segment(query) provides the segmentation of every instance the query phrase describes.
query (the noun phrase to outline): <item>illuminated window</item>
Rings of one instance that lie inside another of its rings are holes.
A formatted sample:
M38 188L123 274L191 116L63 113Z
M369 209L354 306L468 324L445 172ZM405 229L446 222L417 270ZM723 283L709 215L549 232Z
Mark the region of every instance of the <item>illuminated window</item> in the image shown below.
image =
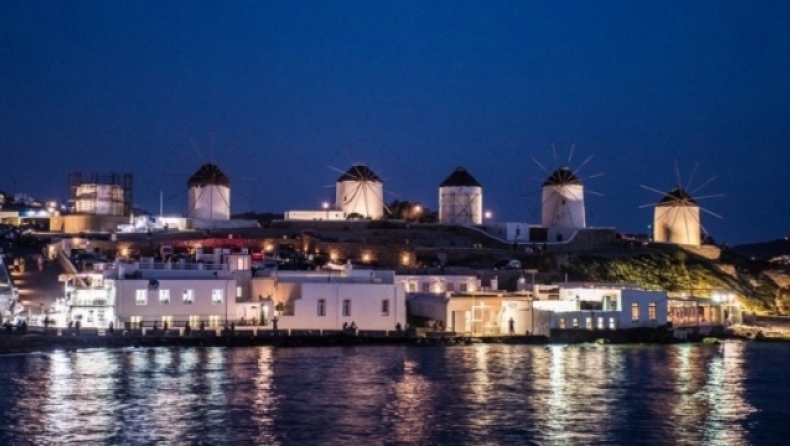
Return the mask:
M597 328L599 329L603 329L605 328L604 323L604 318L602 317L598 317L597 320Z
M563 316L562 318L559 318L559 328L561 329L565 329L566 327L566 320Z
M239 299L241 298L243 293L242 292L242 288L241 286L237 286L236 289L236 298Z
M631 316L632 322L639 322L640 318L639 309L639 304L635 302L631 304Z
M593 327L593 318L588 316L588 317L585 318L585 325L586 329L591 330Z
M389 305L390 301L387 299L381 301L381 308L382 316L389 316Z
M164 328L165 324L169 327L172 327L172 316L162 316L162 323Z
M188 289L183 291L183 303L186 304L193 304L194 302L194 290L190 289Z
M609 328L613 330L616 329L616 319L613 317L609 317Z
M657 305L654 301L649 304L648 311L648 317L651 322L655 322L657 319Z
M194 316L189 316L189 321L190 327L192 327L194 328L199 326L200 318L201 317L197 316L193 315Z
M342 315L345 317L351 316L351 301L348 299L344 299L342 305Z
M326 300L324 299L319 299L317 303L317 315L320 316L326 316Z
M160 304L169 304L170 302L170 290L159 290L159 300Z
M573 327L573 328L578 329L579 327L579 319L578 317L574 317L572 321Z
M131 316L130 319L131 328L133 329L137 329L141 328L142 318L139 316Z
M241 257L240 257L238 258L237 259L237 270L244 270L246 269L245 258Z
M148 291L146 290L142 290L138 289L137 291L136 289L136 305L142 306L147 305L147 299Z
M220 316L214 315L210 316L209 317L209 324L208 322L209 327L215 328L219 327L220 323Z
M213 290L212 291L212 304L217 305L217 304L221 304L223 301L223 290L219 289L215 289Z

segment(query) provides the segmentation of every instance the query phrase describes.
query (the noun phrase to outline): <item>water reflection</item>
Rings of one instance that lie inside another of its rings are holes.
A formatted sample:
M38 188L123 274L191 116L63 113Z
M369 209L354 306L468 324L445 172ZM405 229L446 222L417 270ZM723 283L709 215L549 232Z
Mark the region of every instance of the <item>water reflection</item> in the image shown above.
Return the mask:
M658 346L534 346L494 345L443 347L340 348L304 349L240 348L100 350L0 357L0 444L240 444L450 444L495 443L563 445L610 443L615 444L696 444L725 445L750 444L754 439L783 440L788 428L774 422L785 406L781 391L787 386L782 379L755 379L790 366L789 347L728 343L718 346L696 345Z

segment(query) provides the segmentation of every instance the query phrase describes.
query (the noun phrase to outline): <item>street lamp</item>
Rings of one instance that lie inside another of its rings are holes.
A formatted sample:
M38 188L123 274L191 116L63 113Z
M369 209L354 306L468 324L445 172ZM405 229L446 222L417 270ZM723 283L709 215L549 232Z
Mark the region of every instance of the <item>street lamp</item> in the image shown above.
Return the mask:
M322 204L322 209L326 210L325 211L325 219L328 220L329 216L329 203L325 201Z
M490 220L491 219L493 215L491 211L485 211L484 216L484 217L486 220Z

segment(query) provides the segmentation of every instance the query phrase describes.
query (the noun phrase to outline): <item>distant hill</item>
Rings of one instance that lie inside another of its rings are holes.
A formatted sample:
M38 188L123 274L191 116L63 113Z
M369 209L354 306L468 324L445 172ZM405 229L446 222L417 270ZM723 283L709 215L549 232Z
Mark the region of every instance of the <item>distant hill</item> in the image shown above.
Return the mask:
M769 261L778 257L785 256L790 256L790 238L785 238L769 241L750 244L739 245L731 248L743 256L756 260Z

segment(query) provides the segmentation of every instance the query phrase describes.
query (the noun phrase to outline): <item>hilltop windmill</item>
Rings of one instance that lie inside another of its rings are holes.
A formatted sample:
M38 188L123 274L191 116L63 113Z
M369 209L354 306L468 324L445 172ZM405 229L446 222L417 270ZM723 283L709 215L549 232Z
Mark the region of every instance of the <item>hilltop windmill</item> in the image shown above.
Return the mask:
M181 184L187 187L167 198L171 200L185 193L187 194L187 217L194 219L219 220L229 220L231 216L231 179L219 165L249 165L250 156L246 156L241 159L235 159L238 155L232 151L240 145L238 139L216 132L211 132L205 141L190 135L183 139L169 152L166 168L172 172L163 175L169 177L187 177L186 182ZM171 173L185 170L197 164L197 169L190 174ZM243 178L237 176L236 180Z
M540 190L542 199L540 208L542 226L548 228L571 229L581 229L586 227L585 196L585 189L580 172L592 159L593 155L584 160L577 169L570 168L575 146L571 147L567 162L565 165L558 163L556 151L552 145L554 160L558 167L551 172L533 157L533 161L549 176L543 182ZM603 174L595 174L584 178L589 179L601 176ZM586 192L598 195L603 195L593 191Z
M378 219L383 218L385 206L383 196L383 182L380 177L367 166L361 163L355 163L347 171L331 168L341 173L335 184L336 192L336 208L347 215L357 214L363 218Z
M463 167L458 167L439 185L439 223L470 225L481 225L483 218L483 194L482 185Z
M697 202L704 199L723 197L723 194L700 196L695 196L700 190L715 180L715 175L691 191L693 178L699 164L697 162L685 187L681 179L680 172L676 162L677 185L666 193L654 188L643 185L640 186L645 189L659 194L663 197L656 203L651 203L640 206L639 208L654 207L653 228L653 241L660 243L669 243L699 246L701 242L701 230L707 233L701 223L701 212L720 218L721 216L700 206Z

